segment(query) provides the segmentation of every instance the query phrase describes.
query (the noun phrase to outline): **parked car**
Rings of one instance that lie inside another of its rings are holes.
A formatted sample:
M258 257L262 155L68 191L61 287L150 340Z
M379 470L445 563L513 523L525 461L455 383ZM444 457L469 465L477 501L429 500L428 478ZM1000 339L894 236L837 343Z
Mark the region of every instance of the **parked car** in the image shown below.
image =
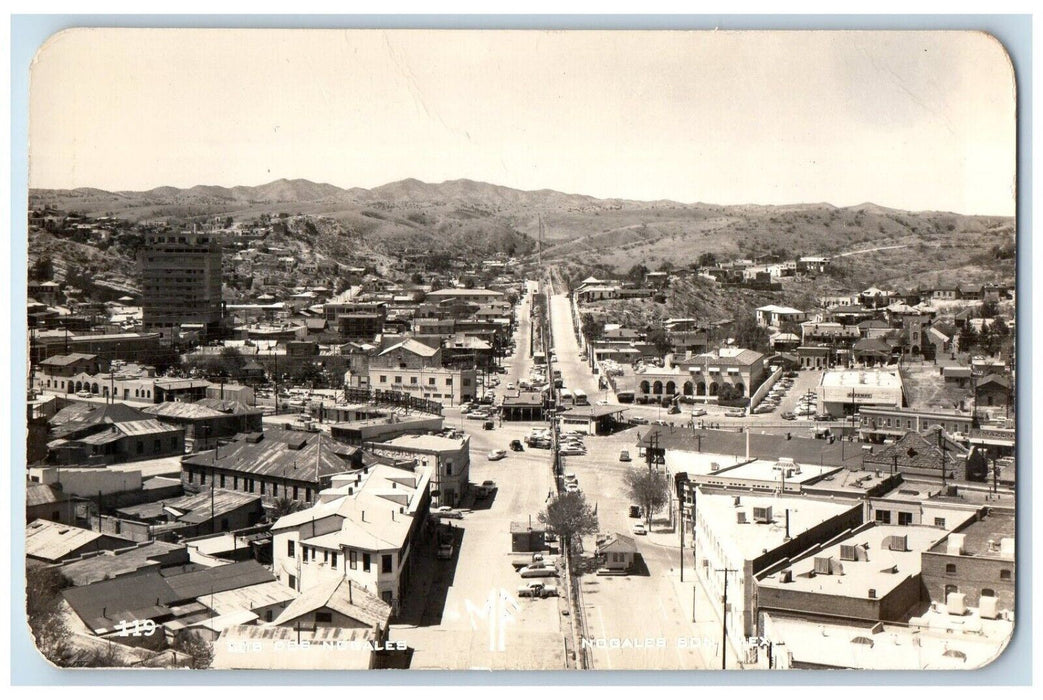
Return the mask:
M515 439L511 441L509 446L512 451L524 451L524 448L520 440Z
M518 556L512 559L511 564L516 571L528 566L539 564L548 565L553 565L553 562L545 558L543 553L535 552L530 555Z
M645 425L649 424L648 419L640 416L631 417L629 421L631 425Z
M514 383L509 383L507 386L507 390L513 390L516 388Z
M633 534L638 535L647 535L647 530L643 522L638 522L633 524L632 529Z
M522 578L532 578L553 577L557 577L557 571L555 567L544 563L538 563L521 568L518 572Z
M826 413L818 414L815 418L816 421L833 421L837 419L829 413L827 411Z
M507 455L506 451L502 450L493 450L488 453L487 457L489 461L496 461L504 459Z
M81 391L76 392L76 396L82 398L90 398L93 394L89 391L85 390L81 390Z
M621 450L619 458L620 462L630 462L631 458L628 450Z
M483 429L486 430L494 430L495 428L495 422L491 420L486 420L483 424Z
M580 456L586 454L586 449L580 446L574 445L567 445L558 450L560 454L566 456Z
M438 547L437 554L437 558L443 560L448 560L452 558L454 552L454 548L452 544L443 544Z
M691 414L693 418L705 416L707 415L707 411L702 408L693 409Z
M796 420L796 417L794 413L788 411L781 414L781 418L785 420L790 421Z
M746 417L746 411L743 409L732 409L727 411L725 415L730 418L741 418Z
M556 585L539 582L533 582L526 586L520 586L518 590L518 596L522 597L545 598L558 596L558 590Z
M441 518L462 519L463 515L461 512L449 506L439 506L431 511L434 515Z
M578 483L568 483L565 487L566 493L573 493L580 492L581 490Z

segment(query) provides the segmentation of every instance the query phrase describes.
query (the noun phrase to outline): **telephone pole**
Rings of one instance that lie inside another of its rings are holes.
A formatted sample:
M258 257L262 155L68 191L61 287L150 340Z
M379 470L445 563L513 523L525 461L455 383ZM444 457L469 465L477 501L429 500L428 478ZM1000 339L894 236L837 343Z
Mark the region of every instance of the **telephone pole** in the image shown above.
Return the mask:
M728 604L727 600L728 592L728 575L731 573L738 573L736 569L723 568L714 570L724 575L724 579L722 603L722 632L721 655L721 669L725 671L726 667L727 624Z

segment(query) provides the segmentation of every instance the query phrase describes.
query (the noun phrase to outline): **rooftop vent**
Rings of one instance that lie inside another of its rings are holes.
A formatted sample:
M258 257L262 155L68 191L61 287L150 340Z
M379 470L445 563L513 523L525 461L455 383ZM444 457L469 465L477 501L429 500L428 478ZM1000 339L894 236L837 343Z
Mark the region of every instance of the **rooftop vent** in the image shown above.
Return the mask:
M758 523L764 524L773 522L772 506L765 506L761 507L753 507L753 517L755 522Z
M833 561L831 557L814 557L814 572L817 574L829 575L833 573Z
M736 522L739 524L744 524L748 523L745 511L738 511L736 514Z
M962 555L964 552L965 535L960 533L954 533L949 535L946 553L950 555Z
M877 592L875 588L871 588L869 589L868 590L868 598L873 599L877 598Z
M780 572L779 579L779 583L788 583L792 582L793 578L792 569L785 569Z

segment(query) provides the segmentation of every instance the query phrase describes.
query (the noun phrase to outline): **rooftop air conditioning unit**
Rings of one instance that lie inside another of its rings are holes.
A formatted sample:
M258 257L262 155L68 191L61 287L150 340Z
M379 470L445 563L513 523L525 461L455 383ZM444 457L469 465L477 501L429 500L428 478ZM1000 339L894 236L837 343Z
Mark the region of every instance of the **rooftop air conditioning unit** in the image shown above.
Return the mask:
M840 557L841 561L857 561L857 547L854 545L846 545L842 544L840 547Z
M744 524L748 523L745 511L737 511L736 514L736 522L739 524Z
M814 572L817 574L829 575L833 573L833 562L831 557L814 557Z
M773 517L771 506L766 506L762 507L753 507L753 518L756 523L773 523Z
M999 616L998 607L998 599L994 596L982 596L979 601L979 614L982 619L995 619Z
M890 537L889 548L892 551L901 551L903 552L908 551L908 535L893 535Z
M946 598L946 604L949 614L962 616L966 613L965 594L957 592L950 592Z
M963 548L965 540L965 534L954 533L949 535L946 553L950 555L961 555L965 552Z

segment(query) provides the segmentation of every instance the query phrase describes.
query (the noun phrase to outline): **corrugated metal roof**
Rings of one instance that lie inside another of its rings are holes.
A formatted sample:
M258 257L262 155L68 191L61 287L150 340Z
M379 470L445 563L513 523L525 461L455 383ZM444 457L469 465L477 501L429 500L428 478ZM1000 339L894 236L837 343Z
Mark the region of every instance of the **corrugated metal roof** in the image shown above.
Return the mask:
M26 531L26 555L48 561L59 562L74 552L93 543L103 537L110 537L98 532L46 520L38 519L28 525ZM127 539L126 545L133 544ZM123 538L113 538L119 541Z
M63 595L72 608L90 629L97 634L115 630L120 620L153 619L171 614L167 605L176 599L176 594L164 578L154 571L142 574L103 581L84 586L63 590Z
M255 561L249 560L188 573L168 575L164 578L176 596L172 600L179 601L193 599L208 594L250 586L275 580L275 576L263 566Z
M332 610L371 627L378 626L382 629L386 629L391 612L390 606L374 594L366 590L358 583L345 577L340 579L334 579L310 588L290 604L274 622L275 625L289 625L302 616L324 608Z
M359 448L348 446L322 433L311 433L274 429L267 429L259 441L253 442L240 435L232 442L219 448L184 457L182 464L209 467L249 474L256 474L305 481L314 481L318 478L340 474L355 469L353 458L360 452ZM290 444L300 445L299 449L291 449Z

